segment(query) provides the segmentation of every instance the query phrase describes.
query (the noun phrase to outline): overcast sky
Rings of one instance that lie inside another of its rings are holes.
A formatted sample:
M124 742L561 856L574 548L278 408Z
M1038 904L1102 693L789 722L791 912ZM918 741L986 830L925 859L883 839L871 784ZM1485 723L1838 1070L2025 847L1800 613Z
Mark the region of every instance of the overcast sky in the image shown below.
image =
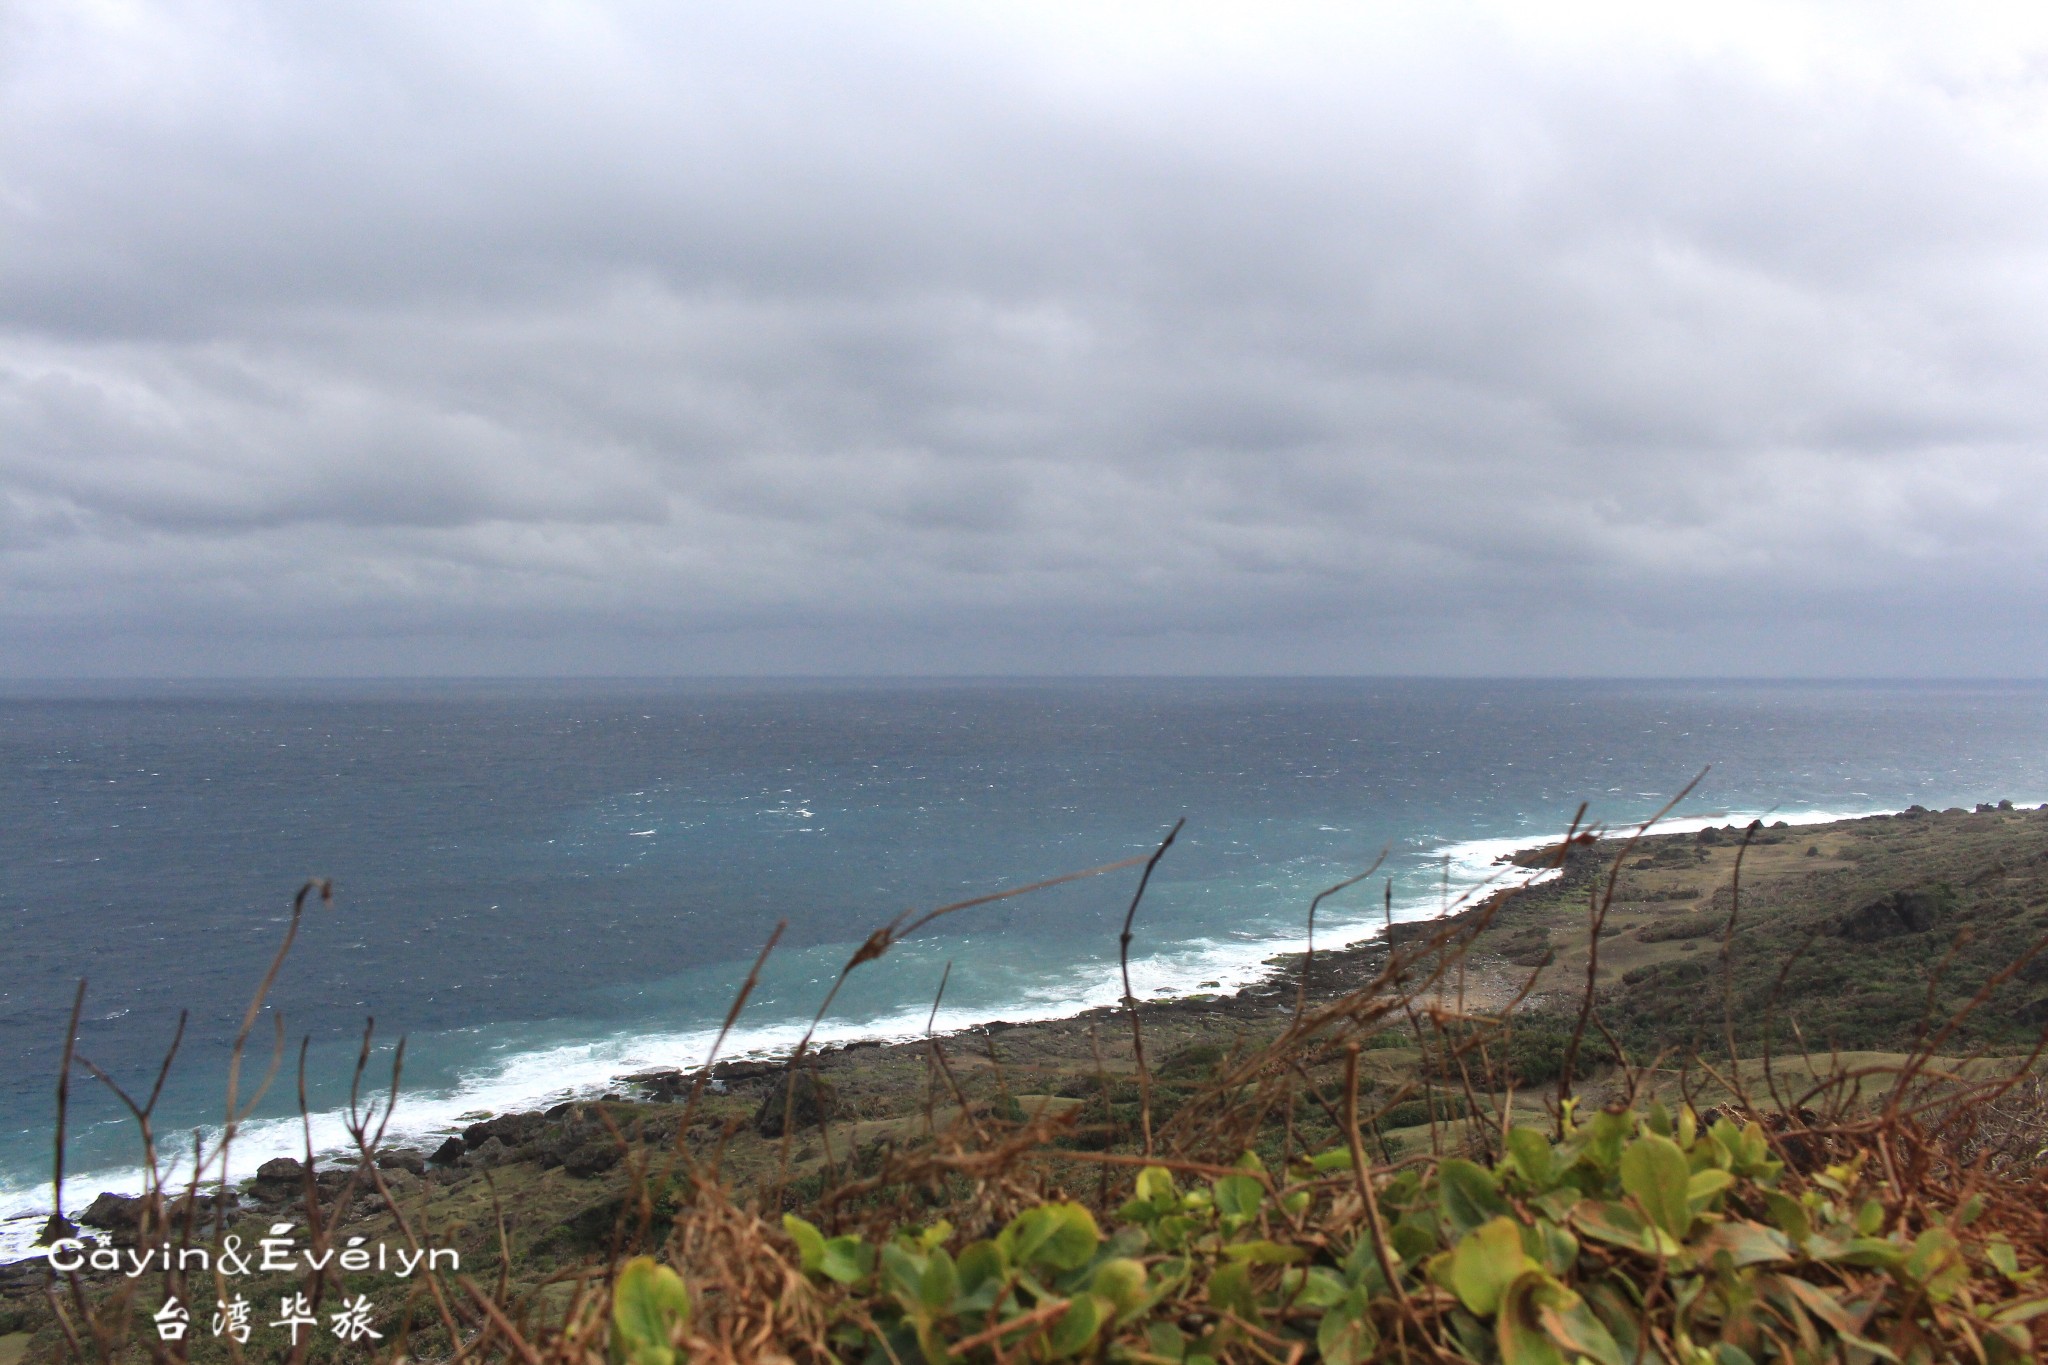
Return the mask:
M1314 672L2041 675L2048 672L2048 7L1714 6L1017 4L149 3L10 0L0 26L0 672L11 674Z

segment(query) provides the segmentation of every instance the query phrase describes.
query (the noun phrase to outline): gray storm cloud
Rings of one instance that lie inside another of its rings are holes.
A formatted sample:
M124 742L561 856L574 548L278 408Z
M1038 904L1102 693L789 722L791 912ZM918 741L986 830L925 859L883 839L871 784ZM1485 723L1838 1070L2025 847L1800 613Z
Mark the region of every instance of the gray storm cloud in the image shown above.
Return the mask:
M1739 10L1698 32L1578 9L1170 7L149 5L14 6L0 31L0 671L30 673L1324 671L2038 674L2048 662L2048 32L2011 23L1919 30L1907 10Z

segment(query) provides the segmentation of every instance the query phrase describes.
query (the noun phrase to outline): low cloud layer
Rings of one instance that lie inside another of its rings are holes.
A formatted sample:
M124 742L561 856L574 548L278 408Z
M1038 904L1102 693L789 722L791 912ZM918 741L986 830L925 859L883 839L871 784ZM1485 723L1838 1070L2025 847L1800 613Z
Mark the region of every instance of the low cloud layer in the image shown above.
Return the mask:
M1511 7L676 6L127 4L104 0L7 10L0 77L0 670L11 673L1321 672L2042 674L2048 653L2048 26L2024 16L1971 29L1871 7L1732 9L1663 29L1631 10Z

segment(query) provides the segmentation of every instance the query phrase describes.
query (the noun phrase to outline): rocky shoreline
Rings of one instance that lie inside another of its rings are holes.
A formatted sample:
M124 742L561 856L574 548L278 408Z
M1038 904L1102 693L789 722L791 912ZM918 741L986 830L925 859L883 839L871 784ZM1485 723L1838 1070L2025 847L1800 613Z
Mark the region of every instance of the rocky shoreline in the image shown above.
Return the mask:
M706 1135L727 1125L735 1099L751 1111L743 1127L764 1138L780 1138L786 1111L802 1131L843 1116L847 1108L835 1079L864 1063L925 1065L926 1041L856 1040L812 1049L792 1088L787 1057L727 1059L706 1068L659 1068L615 1076L603 1096L481 1118L429 1148L391 1146L377 1152L375 1162L385 1187L400 1199L460 1186L478 1172L518 1164L586 1180L612 1171L622 1160L619 1115L629 1115L638 1141L674 1141L683 1103L696 1086L723 1100L721 1119L699 1122ZM307 1164L298 1158L275 1157L225 1196L228 1216L271 1217L301 1206L309 1194L326 1204L348 1196L338 1218L344 1223L385 1212L385 1204L352 1155L337 1155ZM1269 958L1265 974L1235 992L1140 1001L1139 1016L1148 1031L1189 1021L1203 1028L1264 1025L1292 1012L1301 994L1302 953ZM1382 972L1390 946L1407 944L1459 923L1477 923L1489 901L1428 921L1396 922L1373 938L1313 954L1307 1000L1328 1000L1347 994ZM1108 1033L1114 1049L1126 1034L1128 1013L1118 1006L1099 1006L1066 1017L1025 1023L996 1020L935 1036L942 1048L987 1052L1006 1038L1069 1043ZM145 1200L105 1190L75 1213L71 1236L120 1245L134 1241ZM203 1194L195 1211L181 1198L166 1211L174 1227L192 1211L201 1225L213 1221L216 1196ZM39 1255L0 1267L0 1290L27 1270L39 1275L45 1259Z
M377 1174L395 1199L444 1199L482 1173L512 1170L581 1187L615 1174L631 1142L721 1149L742 1172L755 1151L782 1137L786 1110L801 1135L839 1124L856 1140L872 1140L901 1118L905 1099L927 1086L928 1043L871 1040L819 1047L792 1083L785 1058L740 1058L700 1069L664 1068L619 1075L605 1095L480 1119L426 1151L395 1147L376 1154ZM1971 836L2005 841L1972 886L2048 861L2048 849L2030 852L2048 812L2016 810L2009 801L1936 812L1921 808L1823 825L1713 828L1643 838L1625 874L1612 947L1606 948L1617 988L1645 972L1679 973L1739 847L1751 861L1762 906L1774 905L1772 886L1821 885L1871 866L1864 847L1968 849ZM1472 939L1458 984L1463 1005L1484 1011L1520 1000L1523 1009L1542 1009L1584 980L1565 933L1584 916L1584 890L1611 868L1622 838L1583 836L1567 845L1537 845L1504 859L1522 868L1560 865L1563 875L1531 890L1507 889L1443 918L1393 923L1374 938L1313 953L1305 998L1321 1002L1350 993L1383 971L1389 950L1449 929L1454 940ZM1019 1023L998 1019L934 1039L982 1084L1072 1105L1088 1092L1071 1080L1077 1072L1130 1069L1128 1011L1106 1005L1063 1018ZM1270 958L1266 974L1237 991L1138 1002L1148 1050L1162 1066L1277 1031L1302 997L1303 954ZM336 1227L385 1215L384 1200L352 1158L314 1163L280 1157L265 1164L216 1211L207 1195L193 1212L199 1219L277 1216L312 1197L332 1206ZM1833 932L1849 943L1932 930L1947 903L1930 891L1905 886L1845 902ZM117 1243L134 1236L142 1200L105 1192L74 1214L85 1237ZM0 1269L0 1289L42 1269L39 1256ZM701 1083L704 1093L688 1132L681 1132L686 1099Z

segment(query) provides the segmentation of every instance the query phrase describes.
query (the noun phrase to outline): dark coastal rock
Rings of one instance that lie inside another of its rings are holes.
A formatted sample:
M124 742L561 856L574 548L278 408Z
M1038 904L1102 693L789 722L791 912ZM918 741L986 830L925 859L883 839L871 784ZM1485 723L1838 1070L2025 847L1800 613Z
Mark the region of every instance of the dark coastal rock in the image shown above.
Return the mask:
M541 1113L514 1113L500 1116L471 1125L463 1130L462 1139L467 1148L475 1149L496 1138L506 1145L517 1145L527 1134L543 1125L547 1119Z
M1943 910L1943 897L1935 890L1895 891L1844 915L1836 931L1839 936L1853 942L1872 943L1911 934L1923 933L1934 927Z
M258 1166L251 1188L251 1193L259 1202L274 1203L296 1198L303 1192L306 1167L299 1160L279 1156Z
M453 1166L465 1153L468 1147L461 1137L449 1137L430 1155L429 1160L434 1164L444 1166Z
M488 1167L500 1164L510 1157L511 1149L500 1137L492 1135L477 1146L469 1149L460 1160L460 1164L466 1167Z
M592 1138L564 1154L560 1163L564 1171L571 1176L587 1178L608 1171L618 1164L623 1155L620 1144L609 1135Z
M30 1290L43 1284L49 1272L48 1263L42 1254L9 1263L0 1263L0 1293L16 1293ZM38 1244L44 1245L64 1237L75 1235L77 1228L66 1221L63 1230L52 1231L48 1224ZM18 1319L15 1330L21 1330ZM0 1314L0 1321L4 1321L5 1314Z
M425 1174L427 1167L426 1157L419 1152L409 1149L387 1149L378 1155L376 1164L380 1169L388 1171L404 1171L416 1176Z
M727 1083L744 1082L782 1075L786 1069L783 1063L768 1061L736 1061L721 1062L712 1068L711 1077Z
M837 1091L831 1084L805 1072L798 1072L792 1085L786 1080L770 1087L754 1117L754 1127L763 1137L776 1138L783 1136L786 1130L800 1131L819 1126L837 1115L839 1104Z
M144 1196L130 1196L103 1191L77 1215L79 1221L111 1233L117 1244L132 1241L141 1234L142 1222L150 1202ZM180 1227L189 1217L200 1224L212 1219L218 1207L232 1212L239 1207L239 1200L230 1192L224 1203L214 1194L200 1194L196 1200L188 1193L166 1203L152 1222L152 1237L167 1227Z
M1596 839L1589 833L1578 835L1562 843L1517 851L1506 859L1512 865L1525 868L1545 868L1566 865L1592 852Z
M258 1183L269 1184L291 1183L295 1185L303 1180L306 1168L299 1160L287 1157L279 1157L263 1163L256 1171L255 1179Z
M601 1119L584 1106L573 1106L564 1112L560 1120L529 1131L525 1141L510 1153L510 1159L534 1162L543 1169L562 1167L573 1175L590 1175L606 1170L618 1162L619 1141Z
M121 1195L113 1192L102 1192L76 1216L79 1220L92 1226L112 1231L134 1230L140 1222L145 1203L142 1197Z
M332 1168L317 1172L315 1176L315 1186L323 1196L331 1196L347 1186L354 1177L354 1168Z
M670 1103L687 1093L693 1082L692 1074L670 1068L629 1075L617 1078L619 1082L635 1087L649 1102Z
M235 1192L229 1191L223 1196L202 1193L195 1201L189 1194L178 1197L168 1205L164 1214L167 1224L173 1226L181 1225L189 1216L202 1223L213 1218L217 1210L231 1213L240 1208L240 1201Z

